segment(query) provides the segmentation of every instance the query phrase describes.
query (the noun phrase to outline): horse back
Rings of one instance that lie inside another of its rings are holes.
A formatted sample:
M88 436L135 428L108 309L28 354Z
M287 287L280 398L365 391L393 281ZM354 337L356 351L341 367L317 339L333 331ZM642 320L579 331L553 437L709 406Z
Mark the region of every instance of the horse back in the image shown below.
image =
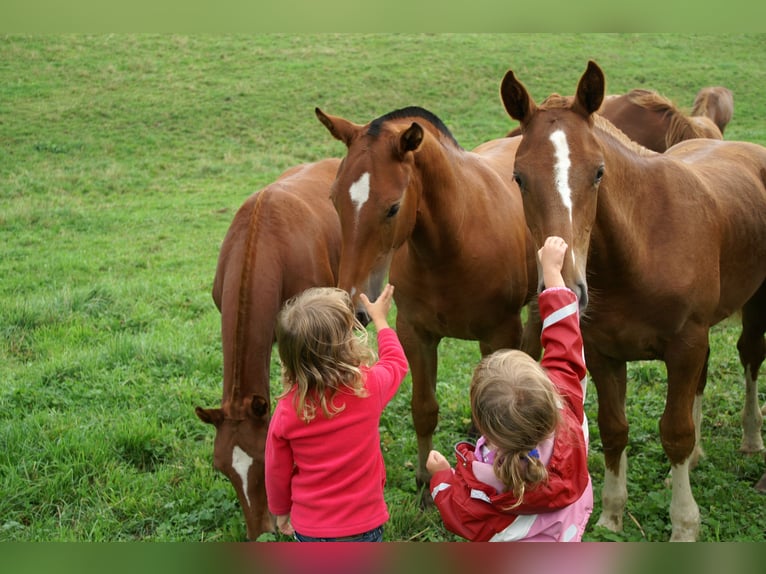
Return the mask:
M329 190L339 163L336 158L292 168L281 175L276 181L250 196L238 210L222 243L213 285L213 298L221 313L222 338L224 357L224 385L247 384L256 381L268 385L267 373L277 313L286 299L311 286L335 284L339 257L340 233L337 217L329 197ZM231 381L234 372L239 374L240 381Z

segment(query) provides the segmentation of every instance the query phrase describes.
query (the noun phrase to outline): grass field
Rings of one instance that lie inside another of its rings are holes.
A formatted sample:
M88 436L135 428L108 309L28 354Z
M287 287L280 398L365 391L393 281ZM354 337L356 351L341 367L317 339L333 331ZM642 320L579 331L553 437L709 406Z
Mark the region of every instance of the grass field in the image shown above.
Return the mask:
M766 66L766 35L585 34L271 35L56 35L0 37L0 484L0 541L236 541L245 538L244 522L230 483L212 468L213 430L195 417L194 406L216 406L220 402L222 373L219 316L210 295L219 246L238 205L290 165L346 152L315 119L314 107L363 123L401 106L421 105L438 115L467 150L514 127L499 99L499 82L511 68L539 101L551 92L572 93L589 57L603 68L611 94L637 87L656 89L688 110L699 87L724 84L735 92L735 114L725 136L766 145ZM703 434L706 457L692 475L692 487L702 514L701 541L765 541L766 500L751 489L764 470L764 459L737 454L743 387L735 346L738 331L736 317L714 327ZM591 426L591 459L596 506L585 540L664 541L669 538L667 464L656 429L664 401L664 368L650 361L630 365L629 500L623 534L596 529L603 469L592 384L587 405ZM387 498L391 512L386 541L452 541L436 514L417 509L414 475L416 447L409 411L409 379L382 417L381 432L388 473ZM466 386L479 353L475 343L448 339L442 342L438 392L442 413L434 444L444 452L463 436L470 420ZM276 362L273 366L273 390L278 389Z

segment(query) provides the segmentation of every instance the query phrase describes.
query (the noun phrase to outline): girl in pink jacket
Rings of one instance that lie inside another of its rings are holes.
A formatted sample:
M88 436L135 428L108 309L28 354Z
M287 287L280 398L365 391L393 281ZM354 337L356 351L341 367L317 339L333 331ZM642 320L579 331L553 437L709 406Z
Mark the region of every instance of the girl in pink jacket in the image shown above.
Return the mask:
M269 510L276 518L279 531L303 541L382 541L384 524L389 518L383 491L386 477L379 435L380 414L398 389L408 370L407 361L395 331L388 326L387 317L392 302L393 286L387 285L374 304L363 294L361 299L378 333L378 361L366 342L366 333L356 319L351 300L346 292L335 288L311 288L286 303L277 322L278 351L282 363L284 388L270 422L265 449L265 482Z
M592 485L587 466L588 428L583 406L586 377L576 295L565 287L561 272L567 245L560 237L549 237L538 253L546 289L538 297L543 326L541 338L545 350L541 365L520 350L502 350L482 359L475 371L471 384L471 406L475 424L482 435L476 446L463 442L456 446L457 465L453 470L445 457L435 450L430 452L427 467L432 476L430 483L433 498L447 529L471 541L580 541L593 509Z

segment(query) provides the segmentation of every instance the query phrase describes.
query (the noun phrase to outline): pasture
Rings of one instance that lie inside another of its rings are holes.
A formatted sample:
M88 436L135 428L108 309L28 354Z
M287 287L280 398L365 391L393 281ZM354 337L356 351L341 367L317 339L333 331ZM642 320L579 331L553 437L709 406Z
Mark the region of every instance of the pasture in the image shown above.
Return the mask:
M374 34L370 35L266 34L262 35L69 35L0 37L0 493L0 541L236 541L245 539L244 519L230 482L212 468L213 429L196 418L193 407L220 403L222 368L219 314L212 301L211 288L220 244L236 211L249 195L296 163L344 155L345 149L316 119L314 108L361 123L403 106L418 105L437 115L466 150L515 128L500 102L499 85L507 69L513 69L537 100L576 82L591 58L605 71L608 94L640 87L657 90L688 111L700 87L723 84L734 93L734 114L724 138L766 144L765 35L587 34ZM766 541L766 499L751 488L765 470L764 457L738 454L744 385L735 345L739 330L736 316L714 327L702 427L704 457L690 479L702 518L700 541ZM658 362L629 365L627 407L630 429L628 481L630 496L622 534L596 527L604 468L596 420L595 388L590 384L586 406L591 425L591 467L596 505L584 541L666 541L670 537L668 463L660 444L657 424L665 397L665 372ZM386 492L391 518L384 537L388 541L452 541L435 510L420 512L415 484L417 446L409 409L410 377L382 417L381 432L388 477ZM433 445L447 454L469 427L468 382L479 353L476 343L447 338L441 343L437 395L441 410ZM277 362L272 360L272 392L279 390ZM766 400L762 373L760 404ZM260 540L283 539L266 533Z

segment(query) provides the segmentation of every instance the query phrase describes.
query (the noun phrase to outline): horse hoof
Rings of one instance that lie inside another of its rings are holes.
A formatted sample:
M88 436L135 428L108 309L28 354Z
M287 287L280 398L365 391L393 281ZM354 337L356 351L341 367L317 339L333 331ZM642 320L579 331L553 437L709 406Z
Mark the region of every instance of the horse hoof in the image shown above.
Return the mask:
M677 528L674 528L669 542L696 542L698 532L698 528L690 527L681 527Z
M764 473L764 474L756 484L754 487L757 492L764 494L766 494L766 473Z
M750 455L759 454L764 452L764 445L762 441L746 442L743 440L739 449L739 452L746 455Z
M613 515L609 515L601 514L597 523L596 526L600 526L605 528L613 532L622 532L623 528L623 522L621 516Z

